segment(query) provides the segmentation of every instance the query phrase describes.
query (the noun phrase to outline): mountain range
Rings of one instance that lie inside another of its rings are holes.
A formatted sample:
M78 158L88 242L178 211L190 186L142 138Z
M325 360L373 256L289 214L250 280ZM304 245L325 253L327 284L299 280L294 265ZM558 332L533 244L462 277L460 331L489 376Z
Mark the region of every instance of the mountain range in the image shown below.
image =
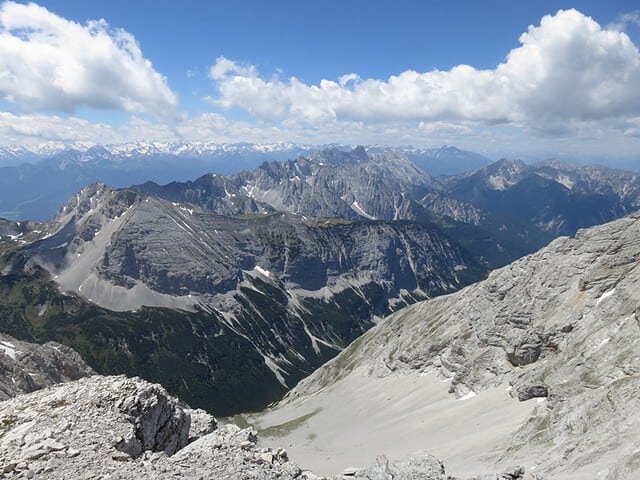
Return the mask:
M192 179L207 173L234 174L244 169L252 169L266 161L285 160L309 153L320 147L287 143L261 144L218 144L211 142L141 142L116 145L73 144L69 146L53 143L32 147L0 147L0 217L16 220L47 221L65 201L81 188L91 183L100 182L116 187L126 187L132 184L150 181L162 183ZM417 164L434 168L437 173L459 173L472 167L488 164L489 160L477 154L452 147L444 147L435 149L422 149L406 148L398 150L410 155ZM352 146L333 146L349 152Z
M261 407L276 398L374 324L376 318L416 300L450 292L486 275L486 267L434 225L403 221L381 221L307 217L289 212L267 212L241 216L223 216L193 204L179 203L127 189L117 191L99 183L81 190L51 221L5 244L1 311L6 332L29 339L50 339L73 345L98 371L135 373L163 383L194 404L224 413Z
M445 192L462 202L470 203L480 209L506 215L512 218L531 223L543 230L556 235L573 235L578 229L606 222L634 211L640 208L640 174L598 166L578 166L551 161L535 163L530 165L517 161L501 160L467 174L449 177L443 180Z
M2 247L1 306L5 332L30 341L55 340L75 347L98 372L137 374L162 384L194 405L225 415L260 408L275 400L391 312L415 302L454 291L486 276L487 272L537 250L562 231L526 214L518 215L500 203L483 202L483 198L540 178L569 198L576 192L602 200L584 219L559 203L545 203L544 190L535 190L535 200L562 226L614 219L637 205L638 177L624 172L549 164L542 169L504 160L464 175L437 179L415 166L402 151L356 148L350 151L327 149L229 175L207 174L192 181L160 184L148 182L119 190L96 183L79 190L47 223L3 221L0 225Z

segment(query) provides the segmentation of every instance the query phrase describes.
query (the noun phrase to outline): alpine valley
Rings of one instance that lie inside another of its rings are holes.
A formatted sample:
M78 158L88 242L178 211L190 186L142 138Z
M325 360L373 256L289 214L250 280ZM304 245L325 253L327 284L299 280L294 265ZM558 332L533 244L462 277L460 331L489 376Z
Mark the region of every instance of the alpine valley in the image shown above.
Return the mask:
M542 247L556 235L624 215L640 204L640 179L634 174L601 168L583 168L552 163L530 166L504 160L464 175L434 178L416 166L404 151L357 147L350 151L334 148L314 151L291 160L270 162L234 175L206 174L193 181L164 184L149 182L118 190L99 182L82 188L46 223L3 221L0 225L3 248L0 310L4 332L27 341L54 340L75 348L98 373L138 375L158 383L195 406L223 415L259 409L274 401L390 313L414 302L453 292L484 277L490 272ZM530 191L539 203L538 216L505 206L522 191ZM593 207L587 216L577 216L572 203L588 197Z
M561 237L539 251L491 273L487 279L455 293L410 305L389 316L293 389L283 401L260 413L236 418L245 425L221 424L203 410L191 410L161 387L137 378L96 375L70 348L51 342L38 346L0 334L0 365L8 381L0 385L5 400L0 403L0 465L4 476L12 478L113 478L186 479L207 478L403 480L523 480L601 478L608 480L635 478L638 472L638 387L640 360L638 355L640 218L637 213L610 223L578 232L574 238Z

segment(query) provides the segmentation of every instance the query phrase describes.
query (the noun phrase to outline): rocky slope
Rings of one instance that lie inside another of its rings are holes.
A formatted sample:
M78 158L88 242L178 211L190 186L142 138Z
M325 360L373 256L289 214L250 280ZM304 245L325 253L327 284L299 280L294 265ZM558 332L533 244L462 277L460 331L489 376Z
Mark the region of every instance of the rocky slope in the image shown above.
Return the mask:
M501 160L476 171L447 179L444 183L444 190L458 200L472 205L481 210L504 214L521 221L529 222L555 235L572 235L579 229L613 220L640 208L640 174L597 166L578 166L551 161L528 165L519 161Z
M95 373L74 350L64 345L52 342L41 345L20 341L8 335L0 334L0 400L4 400L22 393L27 393L59 383L78 379L95 374Z
M0 474L2 478L44 479L53 480L74 478L163 479L196 479L211 478L268 480L272 479L329 480L290 462L286 449L266 447L259 444L256 431L251 428L242 429L233 424L219 425L213 417L203 411L190 409L176 398L169 396L162 387L136 378L95 376L57 385L28 394L22 394L0 403ZM381 455L370 467L346 468L332 480L417 480L456 480L446 475L444 465L432 455L422 455L404 461L394 462ZM487 480L502 478L524 478L520 469L512 474L483 476Z
M640 361L640 215L635 214L605 225L579 231L575 238L561 237L540 251L492 273L488 279L456 293L407 307L381 322L325 366L300 383L277 407L251 420L268 432L280 425L280 439L298 446L290 449L297 458L324 458L312 465L320 472L329 470L332 461L349 451L351 457L381 450L399 457L427 449L443 459L455 475L485 466L521 464L546 478L632 478L640 472L637 456L639 429L637 420ZM405 441L409 424L412 442Z
M298 467L288 462L284 450L256 449L254 432L233 426L217 428L215 420L205 413L188 410L161 387L136 379L94 376L14 398L0 403L0 468L5 478L45 478L50 479L110 477L124 479L151 478L155 479L182 478L303 478Z

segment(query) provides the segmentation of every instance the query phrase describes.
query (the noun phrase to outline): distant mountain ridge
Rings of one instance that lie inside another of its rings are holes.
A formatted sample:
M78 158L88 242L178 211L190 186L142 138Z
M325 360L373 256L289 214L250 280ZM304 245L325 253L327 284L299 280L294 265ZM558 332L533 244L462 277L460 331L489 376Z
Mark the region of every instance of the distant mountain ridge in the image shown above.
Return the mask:
M81 157L83 161L90 161L96 153L103 152L113 156L128 157L162 155L214 156L222 152L275 152L280 151L291 152L297 150L307 151L316 148L310 145L295 144L287 142L263 143L227 143L205 142L132 142L117 144L100 145L80 142L69 144L51 142L39 145L29 146L0 146L0 164L11 159L22 162L26 159L42 159L66 153L74 152Z
M0 147L0 164L10 164L0 168L0 217L16 220L29 220L44 221L51 217L66 200L82 187L95 182L102 182L118 187L125 187L132 184L153 180L164 183L176 180L186 180L213 171L224 173L236 172L244 168L252 168L266 160L283 160L311 150L310 146L299 146L291 144L255 144L171 143L157 143L150 142L108 146L90 145L76 145L71 148L53 145L46 145L40 149L29 150L23 147L12 148Z
M133 184L151 181L162 184L174 181L184 181L202 176L207 173L234 174L244 169L252 169L267 161L279 161L288 160L330 147L349 152L354 146L317 146L289 143L239 144L220 144L212 142L139 142L119 145L65 144L52 143L34 147L0 147L0 169L0 217L16 220L32 220L43 221L51 217L68 198L85 185L99 181L115 187L125 187ZM437 157L438 168L446 173L456 173L467 169L466 157L476 158L477 154L447 147L440 149L416 149L408 148L393 150L410 154L415 161ZM377 151L390 150L385 147L371 147Z
M444 190L452 197L483 210L503 214L519 220L531 223L555 235L572 235L579 229L619 218L640 208L640 174L598 166L579 166L552 161L529 164L504 159L474 171L445 179L443 183Z

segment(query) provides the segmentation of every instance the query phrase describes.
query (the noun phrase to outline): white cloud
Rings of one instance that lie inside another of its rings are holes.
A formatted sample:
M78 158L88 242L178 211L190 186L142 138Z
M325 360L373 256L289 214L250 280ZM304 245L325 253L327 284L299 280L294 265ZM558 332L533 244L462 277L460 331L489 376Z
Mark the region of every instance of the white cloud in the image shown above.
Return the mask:
M620 31L604 29L592 19L575 10L561 10L557 14L545 16L538 26L531 26L520 38L521 45L509 52L505 61L492 70L480 70L468 65L459 65L448 71L432 71L423 73L408 70L384 80L363 79L354 73L342 76L336 81L323 79L317 84L307 84L293 77L284 80L277 76L270 79L262 78L254 66L240 64L221 56L210 69L210 76L216 83L219 94L214 100L217 105L228 109L238 107L263 120L275 120L319 124L335 120L349 120L370 122L413 121L423 122L423 127L431 122L476 122L490 125L509 124L552 133L574 131L602 120L635 116L640 112L640 54L627 35Z
M41 143L47 141L71 142L84 141L94 142L99 138L102 143L110 143L117 140L118 136L110 125L98 123L92 123L86 120L73 117L69 118L39 114L16 115L8 112L0 112L0 144L25 144Z
M640 27L640 11L635 11L622 14L617 21L612 23L608 24L606 28L610 30L621 31L625 31L628 25L632 24Z
M512 50L495 69L482 70L463 64L446 71L403 71L384 80L363 78L354 72L312 84L276 71L272 76L262 76L256 67L220 56L206 72L217 87L217 93L203 98L217 107L218 113L175 115L177 101L163 77L155 71L129 33L110 29L103 20L82 25L61 18L40 7L9 2L0 4L0 102L13 103L12 112L0 112L0 144L56 142L119 143L142 140L150 141L279 142L436 146L447 144L478 151L494 158L506 156L530 159L551 156L616 156L637 159L640 146L640 54L622 28L605 28L573 9L545 17L520 37L520 46ZM84 106L125 110L134 113L125 123L108 125L67 114ZM254 118L238 122L219 109L243 109ZM44 115L42 109L65 113L58 116ZM628 24L634 21L632 17L620 17ZM155 114L154 120L137 112ZM194 68L187 75L200 73Z
M133 36L121 29L110 29L105 20L91 21L83 25L64 19L33 3L25 5L12 2L4 2L0 6L0 97L24 111L52 110L70 113L83 106L104 109L120 109L130 112L149 113L158 117L172 115L177 103L176 96L168 86L165 78L156 71L150 61L143 57L140 47Z

